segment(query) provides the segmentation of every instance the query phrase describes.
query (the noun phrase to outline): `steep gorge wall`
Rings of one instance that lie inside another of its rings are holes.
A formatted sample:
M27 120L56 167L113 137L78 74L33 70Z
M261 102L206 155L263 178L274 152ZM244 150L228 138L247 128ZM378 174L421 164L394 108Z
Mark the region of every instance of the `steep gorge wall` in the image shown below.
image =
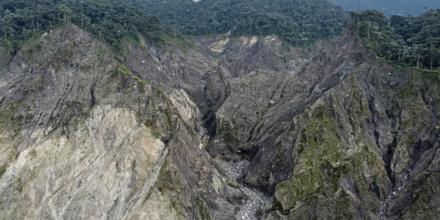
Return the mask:
M211 208L219 194L224 197L241 193L226 184L227 179L210 164L199 135L201 115L198 109L182 89L166 87L160 88L157 84L139 77L109 48L75 26L68 25L29 43L15 55L1 74L1 124L0 191L0 212L3 219L183 219L206 218L217 210L219 216L228 216L234 205ZM221 197L215 203L230 204ZM216 182L214 190L212 181Z
M267 70L260 68L254 73L231 80L231 93L217 113L217 134L208 149L211 153L229 160L251 160L243 181L274 195L279 205L276 212L270 213L265 217L294 219L301 218L335 219L346 218L419 218L423 216L437 217L439 213L433 204L438 200L437 176L439 137L438 105L439 101L439 75L395 68L369 54L356 39L349 34L332 42L318 43L299 68L289 68L274 74L272 69ZM426 190L432 194L427 195Z
M440 80L437 74L395 68L368 54L359 41L348 33L337 39L319 42L308 50L290 47L275 36L234 37L227 35L193 38L187 46L171 42L163 47L127 43L123 54L118 54L77 27L69 25L28 43L11 59L4 59L7 64L0 74L0 170L0 214L5 219L224 219L242 218L281 219L313 218L324 219L355 218L438 218L438 172ZM254 203L256 194L265 196L273 204L268 207ZM229 164L249 164L230 174Z

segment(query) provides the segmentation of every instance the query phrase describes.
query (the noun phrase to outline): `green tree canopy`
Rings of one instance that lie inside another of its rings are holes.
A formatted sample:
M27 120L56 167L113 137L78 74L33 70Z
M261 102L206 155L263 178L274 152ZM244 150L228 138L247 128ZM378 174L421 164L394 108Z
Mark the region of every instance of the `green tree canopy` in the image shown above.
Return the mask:
M156 16L164 23L173 27L182 33L190 35L224 34L230 31L234 35L277 35L281 37L292 44L301 46L312 42L318 39L329 38L337 35L341 33L348 22L349 16L339 8L324 0L209 0L204 0L197 2L190 0L169 0L165 1L151 0L130 0L130 3L135 5L140 8L148 14Z
M364 41L369 48L379 56L389 60L397 64L415 66L422 68L433 69L440 67L440 10L432 10L417 17L411 17L393 16L389 19L384 16L378 11L368 11L352 13L354 25L359 35Z
M13 43L16 47L24 41L41 32L68 22L71 22L85 29L109 42L112 46L117 47L123 38L137 38L138 34L142 34L147 40L156 41L160 41L164 33L157 18L148 16L118 1L80 0L4 0L0 2L0 33L3 39Z

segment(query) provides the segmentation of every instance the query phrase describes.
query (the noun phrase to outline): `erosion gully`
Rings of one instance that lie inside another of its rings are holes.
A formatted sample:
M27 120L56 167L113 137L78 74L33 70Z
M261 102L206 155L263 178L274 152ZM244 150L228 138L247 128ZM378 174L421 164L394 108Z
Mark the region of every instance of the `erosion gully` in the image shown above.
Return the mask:
M240 161L236 162L230 162L220 159L216 159L216 161L219 165L231 179L235 179L239 185L239 187L246 195L247 199L244 200L242 205L239 210L235 215L236 219L241 220L254 220L258 219L258 214L257 216L259 210L265 210L270 208L272 203L271 198L267 196L262 192L257 189L248 186L241 180L245 172L249 166L249 161L245 160Z

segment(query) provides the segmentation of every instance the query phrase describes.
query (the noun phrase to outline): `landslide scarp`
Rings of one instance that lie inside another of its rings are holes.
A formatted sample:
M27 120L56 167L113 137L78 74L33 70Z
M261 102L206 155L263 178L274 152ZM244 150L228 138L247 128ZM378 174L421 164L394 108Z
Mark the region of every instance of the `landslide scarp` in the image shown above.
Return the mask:
M7 219L27 219L68 218L83 219L98 218L121 219L183 219L206 218L213 216L233 216L237 198L242 197L242 192L233 185L225 175L217 171L204 150L199 133L203 133L200 110L190 99L184 89L167 86L147 76L152 73L144 69L137 69L133 63L126 62L109 47L75 25L66 25L29 42L15 54L1 74L1 125L0 190L0 214ZM167 68L175 68L164 61L146 59L136 64L148 66L163 74ZM154 51L158 47L150 47Z
M15 54L1 57L0 96L0 215L6 219L264 219L402 219L433 218L438 217L439 127L440 79L437 73L393 66L370 54L356 35L348 31L335 39L318 41L307 49L295 47L276 35L239 36L226 33L218 35L168 39L166 44L159 45L140 40L122 42L120 52L97 36L71 24L67 24L27 41Z
M286 218L290 219L305 218L331 219L348 218L389 218L421 216L423 212L414 212L415 207L421 206L428 216L439 215L437 210L430 208L437 196L428 196L415 188L431 184L436 175L438 143L438 102L439 74L416 70L396 68L369 54L360 41L349 33L338 40L319 43L305 58L299 68L287 68L274 74L271 68L259 68L254 72L231 80L231 92L217 113L217 133L208 149L211 155L234 161L248 161L250 165L243 175L243 181L270 194L274 193L278 210L267 214L267 218ZM433 195L438 195L433 187Z

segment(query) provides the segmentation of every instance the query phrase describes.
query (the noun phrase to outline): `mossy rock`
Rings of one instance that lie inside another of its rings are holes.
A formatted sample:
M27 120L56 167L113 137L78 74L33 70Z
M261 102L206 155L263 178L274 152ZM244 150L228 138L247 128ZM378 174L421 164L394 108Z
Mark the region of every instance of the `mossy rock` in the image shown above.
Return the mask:
M334 116L323 106L317 106L310 114L311 118L307 126L304 131L301 144L305 146L299 157L300 158L295 168L292 179L281 183L276 186L275 196L285 210L291 209L313 198L321 192L328 190L335 191L338 184L341 173L346 172L344 167L346 163L344 153L340 150L342 149L339 136L336 131L336 122Z
M210 213L209 215L209 210L205 201L199 197L198 197L196 201L197 210L196 208L197 214L197 219L204 220L210 220L212 219Z
M116 70L118 74L119 74L125 77L128 77L132 76L132 73L128 66L124 64L120 64L117 68Z
M1 167L0 165L0 179L6 171L7 170L7 166L6 165L2 165Z
M416 198L413 204L409 209L403 216L403 219L436 219L440 214L440 210L438 205L440 189L438 186L439 174L435 174L431 177L427 178L426 182L421 188L417 189L417 193Z
M337 219L351 219L354 212L352 205L357 202L342 186L342 181L349 181L366 199L364 204L373 210L379 208L374 205L377 199L371 189L372 185L378 185L382 187L388 184L386 179L387 175L380 155L370 147L363 137L355 138L357 146L352 148L356 151L348 151L345 143L339 133L336 116L331 109L323 104L319 104L305 112L306 124L301 137L300 145L303 146L298 156L298 160L291 178L277 185L275 191L275 197L281 205L283 212L290 211L289 216L307 216L311 213L324 218L337 215ZM362 117L368 117L366 110L367 106L363 101L353 100L353 116L355 121ZM300 211L301 207L315 207L316 211ZM380 197L386 193L384 188L379 188ZM362 123L354 123L358 130ZM332 205L331 209L325 208ZM354 96L360 98L359 94ZM365 169L369 170L367 174Z

